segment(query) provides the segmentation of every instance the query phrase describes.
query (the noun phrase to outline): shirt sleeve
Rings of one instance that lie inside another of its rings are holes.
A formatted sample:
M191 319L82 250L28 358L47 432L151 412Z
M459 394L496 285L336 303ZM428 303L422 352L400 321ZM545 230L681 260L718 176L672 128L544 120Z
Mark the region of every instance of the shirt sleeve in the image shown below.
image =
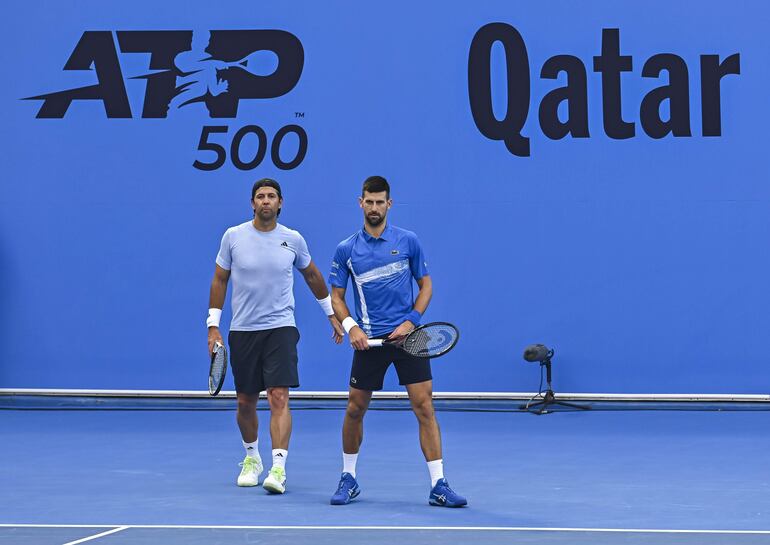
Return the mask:
M412 274L415 279L419 279L429 274L427 267L427 261L419 241L415 235L410 238L410 258L409 256L410 267Z
M224 234L221 241L219 252L216 258L217 265L226 270L231 270L231 242L230 244L231 231L228 229Z
M297 234L297 239L295 243L295 256L294 265L297 269L302 270L308 267L311 261L311 258L306 241L300 234Z
M336 250L331 266L328 281L333 287L346 288L348 282L349 272L347 268L347 252L345 246L339 245Z

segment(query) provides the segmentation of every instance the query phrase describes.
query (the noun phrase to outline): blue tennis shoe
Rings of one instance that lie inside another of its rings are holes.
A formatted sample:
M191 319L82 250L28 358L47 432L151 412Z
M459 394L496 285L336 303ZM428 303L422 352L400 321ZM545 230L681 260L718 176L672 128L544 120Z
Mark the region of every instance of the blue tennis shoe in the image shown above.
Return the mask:
M351 500L358 496L360 492L360 488L355 478L350 473L344 472L342 475L338 485L338 489L332 497L330 503L333 505L344 505L350 503Z
M467 500L458 494L450 488L446 479L441 477L430 492L429 500L429 504L433 506L454 507L462 507L467 505Z

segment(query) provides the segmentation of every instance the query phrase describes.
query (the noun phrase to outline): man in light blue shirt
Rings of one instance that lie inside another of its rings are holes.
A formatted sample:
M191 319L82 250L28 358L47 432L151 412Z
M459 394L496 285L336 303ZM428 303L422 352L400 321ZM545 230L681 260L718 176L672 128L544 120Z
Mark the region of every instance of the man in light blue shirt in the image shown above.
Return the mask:
M293 269L299 270L330 321L336 343L342 342L343 331L333 312L330 297L322 276L312 261L305 240L298 232L277 223L283 202L280 185L272 179L263 179L255 183L252 189L253 219L228 229L222 238L210 292L209 318L207 319L209 355L216 343L224 343L218 327L228 282L232 279L233 289L231 301L233 313L228 339L238 404L237 419L246 453L237 482L238 486L257 486L263 467L258 450L256 405L261 391L266 390L271 412L270 428L272 443L273 465L263 484L266 490L273 493L284 493L286 480L285 466L292 423L288 402L289 388L299 386L296 347L299 337L294 318Z
M391 346L368 348L369 338L400 338L418 326L432 296L432 284L421 245L414 233L388 224L386 217L392 203L389 184L384 178L374 175L365 181L359 203L364 213L364 227L340 243L337 248L329 277L334 311L349 336L354 352L349 388L349 398L343 426L343 472L337 490L331 499L333 505L346 505L361 492L356 477L356 463L363 435L363 418L368 408L373 391L382 389L385 373L393 362L401 384L406 387L413 410L418 420L420 442L431 476L430 506L461 507L468 502L450 488L444 476L440 433L432 402L432 377L429 359L414 357ZM344 298L349 279L353 285L356 319L352 318ZM414 298L414 281L420 290Z

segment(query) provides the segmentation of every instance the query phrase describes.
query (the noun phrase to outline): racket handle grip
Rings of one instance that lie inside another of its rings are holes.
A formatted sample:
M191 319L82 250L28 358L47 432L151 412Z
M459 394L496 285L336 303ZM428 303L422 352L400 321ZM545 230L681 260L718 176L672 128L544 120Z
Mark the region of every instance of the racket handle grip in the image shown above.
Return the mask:
M371 339L367 341L369 347L381 347L383 344L384 339Z

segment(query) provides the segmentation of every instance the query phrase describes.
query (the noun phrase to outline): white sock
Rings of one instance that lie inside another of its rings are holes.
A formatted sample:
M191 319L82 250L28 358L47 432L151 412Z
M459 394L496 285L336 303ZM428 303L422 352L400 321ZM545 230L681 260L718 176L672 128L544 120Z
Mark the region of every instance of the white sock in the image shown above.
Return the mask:
M278 467L285 468L286 459L288 455L288 451L284 449L273 449L272 451L273 467Z
M258 448L258 439L253 442L254 443L249 443L242 441L244 447L246 451L246 455L255 458L259 457Z
M352 454L348 454L343 452L343 472L346 472L350 474L355 478L356 476L356 466L358 455L358 453Z
M444 478L443 465L443 459L437 459L439 460L428 461L427 464L430 473L431 483L431 488L435 487L438 480Z

